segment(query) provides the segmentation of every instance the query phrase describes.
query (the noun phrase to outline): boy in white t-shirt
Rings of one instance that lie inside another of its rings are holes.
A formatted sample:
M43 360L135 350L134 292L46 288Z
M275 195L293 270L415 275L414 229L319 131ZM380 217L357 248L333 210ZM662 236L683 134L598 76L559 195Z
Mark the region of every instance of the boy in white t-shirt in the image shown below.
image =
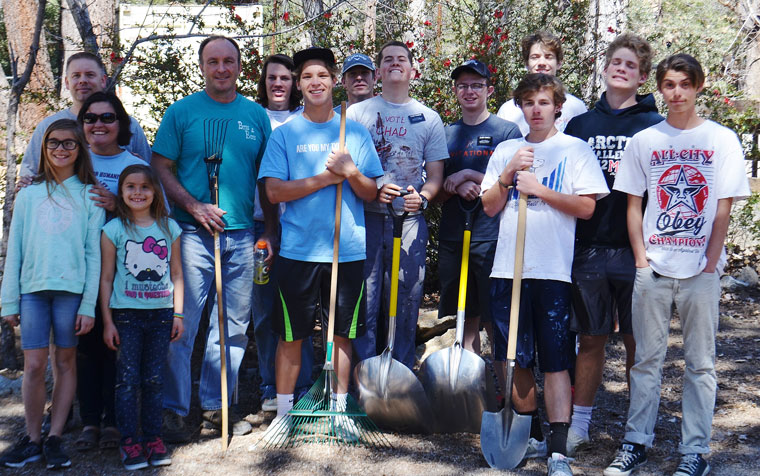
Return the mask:
M570 421L572 395L568 369L572 366L575 340L569 328L571 293L571 270L576 218L588 218L593 214L596 200L609 192L593 151L585 142L558 131L554 122L565 100L564 86L553 76L542 74L528 74L515 89L515 99L531 129L525 138L508 140L498 145L490 160L481 187L485 191L482 197L483 209L489 217L501 213L499 234L492 273L491 307L495 339L495 360L504 365L506 352L517 223L517 203L520 192L528 195L525 249L518 332L518 341L512 400L516 412L533 416L527 458L546 452L537 411L535 382L532 368L535 364L537 350L540 370L545 373L544 397L551 429L548 465L550 475L573 475L566 457L566 442Z
M542 73L556 76L562 65L563 53L560 39L547 31L539 31L522 39L521 44L521 54L528 73ZM572 118L586 112L587 108L582 100L566 92L561 114L555 120L555 125L560 132L564 132L566 126ZM521 109L514 98L505 102L498 111L498 117L513 122L518 125L522 134L526 135L529 130L529 126L524 117Z
M673 304L677 307L681 319L684 356L686 367L682 400L681 442L678 449L683 457L673 476L701 476L709 473L710 467L701 455L708 453L717 383L714 368L720 289L719 279L725 260L724 244L733 200L750 195L740 142L733 131L696 115L696 96L703 88L705 74L697 60L684 53L665 58L658 66L656 73L657 86L668 108L667 119L634 135L625 151L613 188L628 194L627 223L637 270L632 301L632 322L636 346L635 363L630 374L630 403L624 440L613 462L604 471L605 476L626 476L647 460L645 448L652 445L658 410L662 371ZM644 194L649 198L642 214Z

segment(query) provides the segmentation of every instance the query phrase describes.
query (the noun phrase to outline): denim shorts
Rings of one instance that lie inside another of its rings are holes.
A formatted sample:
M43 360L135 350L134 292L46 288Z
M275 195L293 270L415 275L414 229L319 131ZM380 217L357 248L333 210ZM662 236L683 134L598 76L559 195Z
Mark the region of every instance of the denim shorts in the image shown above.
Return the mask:
M540 372L559 372L572 367L574 357L575 335L569 330L569 318L571 302L571 284L554 280L522 279L516 354L516 361L522 369L535 367L537 350ZM508 332L509 328L512 280L496 278L492 280L491 295L491 305L494 331L495 361L506 361Z
M50 343L50 333L53 332L53 341L57 347L64 348L76 347L78 342L75 329L77 313L82 295L61 291L41 291L33 293L24 294L20 295L20 318L21 344L22 350L28 350L48 348Z

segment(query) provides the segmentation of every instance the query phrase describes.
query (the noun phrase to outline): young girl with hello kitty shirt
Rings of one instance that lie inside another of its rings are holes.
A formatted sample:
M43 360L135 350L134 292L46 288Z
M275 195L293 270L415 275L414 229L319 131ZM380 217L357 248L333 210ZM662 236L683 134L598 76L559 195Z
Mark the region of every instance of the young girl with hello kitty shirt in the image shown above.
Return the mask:
M124 467L128 470L171 464L171 460L161 438L164 367L170 342L179 338L183 331L183 279L180 255L180 227L168 216L159 179L147 165L130 165L120 173L116 206L116 217L103 227L101 242L102 264L100 286L100 305L104 321L104 341L109 348L117 351L115 405L117 426L122 436L120 452ZM138 413L141 421L142 438L138 438ZM138 412L138 390L141 391L141 407Z

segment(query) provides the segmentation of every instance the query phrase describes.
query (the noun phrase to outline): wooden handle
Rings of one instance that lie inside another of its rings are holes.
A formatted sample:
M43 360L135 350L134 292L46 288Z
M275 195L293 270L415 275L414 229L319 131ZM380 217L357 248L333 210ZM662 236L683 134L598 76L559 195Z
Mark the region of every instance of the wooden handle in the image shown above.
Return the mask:
M334 336L334 327L337 296L338 267L339 261L339 252L342 202L342 196L343 180L336 185L335 225L333 247L333 256L331 274L330 297L328 321L327 342L328 342L326 359L332 362L332 344ZM345 150L346 104L344 100L341 105L339 149L342 153Z
M514 274L512 286L509 333L508 337L507 360L515 360L521 293L521 286L526 229L527 201L527 195L520 193L519 197L518 212L518 220L516 241L514 263Z

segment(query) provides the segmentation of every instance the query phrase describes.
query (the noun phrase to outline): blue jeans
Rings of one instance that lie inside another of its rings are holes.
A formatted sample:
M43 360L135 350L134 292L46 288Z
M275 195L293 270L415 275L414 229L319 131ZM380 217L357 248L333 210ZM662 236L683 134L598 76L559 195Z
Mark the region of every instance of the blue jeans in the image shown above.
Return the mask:
M258 364L261 381L260 388L261 399L271 399L276 397L275 376L275 355L278 343L279 337L272 329L273 306L275 302L276 286L273 277L273 270L270 270L270 281L263 285L253 284L253 317L254 333L258 354ZM296 395L307 389L312 385L311 375L315 357L311 337L305 339L301 347L301 369L296 384ZM257 240L265 231L264 221L255 221L254 233Z
M408 216L403 223L401 242L397 318L393 357L411 369L416 359L415 352L416 327L423 293L428 235L428 230L423 214ZM386 342L386 336L378 337L379 319L387 319L389 311L388 306L390 298L392 249L393 245L393 221L390 215L365 211L366 241L367 256L364 267L367 293L366 334L354 340L354 350L359 361L378 354L377 344Z
M165 375L164 407L184 416L188 415L191 398L191 356L201 317L207 298L214 297L214 304L210 314L204 356L201 368L199 395L200 405L205 410L216 410L221 408L221 374L218 314L214 280L214 237L201 227L180 221L179 226L183 229L181 237L182 265L184 277L184 332L180 339L170 344ZM223 288L223 302L224 308L228 398L230 402L247 343L246 330L250 321L252 300L254 239L250 229L223 231L220 235L220 246Z
M50 334L52 329L54 342L57 347L64 348L76 347L78 340L75 329L77 312L83 295L60 291L41 291L32 293L21 294L19 308L21 339L22 350L47 349L50 343Z
M161 435L163 374L170 340L173 321L173 308L166 309L113 309L113 321L119 333L120 343L117 353L116 371L115 404L116 423L123 439L137 437L137 415L140 415L143 438L148 440ZM138 388L140 392L140 410L138 414Z

